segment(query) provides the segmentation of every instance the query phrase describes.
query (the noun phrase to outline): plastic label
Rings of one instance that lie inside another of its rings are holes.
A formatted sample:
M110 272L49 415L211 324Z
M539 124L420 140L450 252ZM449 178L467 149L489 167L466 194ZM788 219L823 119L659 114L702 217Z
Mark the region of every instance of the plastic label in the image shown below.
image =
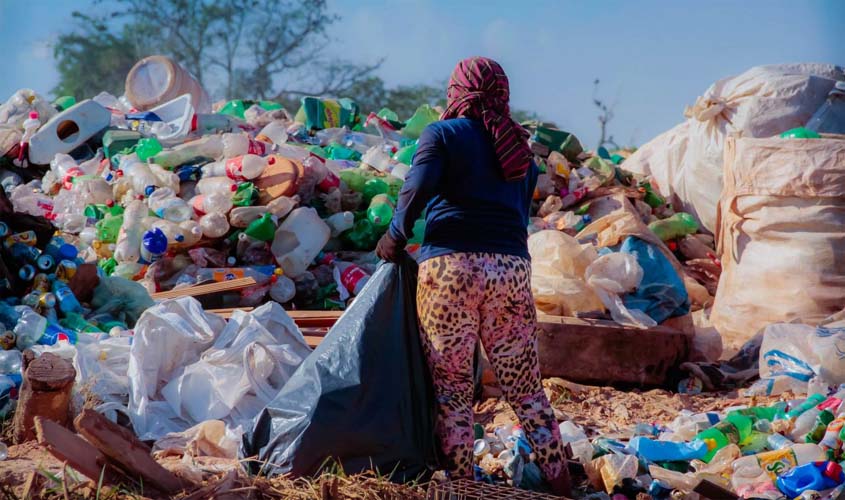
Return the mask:
M764 453L757 456L757 460L760 466L773 480L777 479L779 475L797 466L797 459L791 448Z
M230 178L234 180L242 181L246 179L242 176L243 166L243 155L238 157L232 158L226 161L225 165L226 175Z
M258 140L249 139L248 154L251 154L261 156L265 156L267 152L267 146L265 143ZM266 142L272 142L270 139Z
M346 268L341 274L341 282L346 289L352 294L360 280L366 278L367 274L358 266L353 265Z
M243 269L235 268L221 268L219 269L215 269L212 274L214 281L218 282L227 281L246 277Z

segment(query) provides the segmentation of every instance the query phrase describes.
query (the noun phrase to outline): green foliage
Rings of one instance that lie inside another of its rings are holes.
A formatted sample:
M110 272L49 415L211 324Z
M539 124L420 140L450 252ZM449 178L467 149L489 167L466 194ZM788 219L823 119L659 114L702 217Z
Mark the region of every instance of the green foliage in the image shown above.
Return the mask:
M60 80L52 92L55 96L70 95L79 100L92 97L104 90L118 96L123 93L125 78L134 63L145 54L124 34L111 32L106 24L102 21L77 12L72 15L79 21L79 31L60 35L54 49Z

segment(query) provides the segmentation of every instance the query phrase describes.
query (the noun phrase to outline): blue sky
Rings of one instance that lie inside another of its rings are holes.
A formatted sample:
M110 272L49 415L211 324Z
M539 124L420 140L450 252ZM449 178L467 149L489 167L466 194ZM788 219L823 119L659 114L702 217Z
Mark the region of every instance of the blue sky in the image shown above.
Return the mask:
M596 113L591 103L593 79L601 78L601 95L617 106L609 130L620 144L641 144L682 120L682 111L714 81L756 65L805 61L845 64L845 0L763 0L695 2L678 1L450 0L330 0L331 9L343 19L330 29L336 41L329 49L333 55L363 62L386 58L378 74L390 85L443 82L459 59L473 54L497 58L510 76L513 106L534 111L577 135L591 148L599 136ZM0 0L0 49L5 56L0 84L0 99L4 99L18 88L26 86L47 94L57 80L51 48L57 33L72 28L70 12L90 8L89 0Z

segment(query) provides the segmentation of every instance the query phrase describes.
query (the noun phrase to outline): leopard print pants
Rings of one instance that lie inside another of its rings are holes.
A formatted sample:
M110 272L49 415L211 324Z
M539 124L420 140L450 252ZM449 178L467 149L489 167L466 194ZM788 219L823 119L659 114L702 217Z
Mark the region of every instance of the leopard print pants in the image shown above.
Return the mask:
M472 362L476 342L480 338L506 399L516 413L546 478L554 479L560 474L563 466L561 438L557 422L541 384L537 351L536 312L530 286L530 261L520 257L487 253L456 253L426 260L420 265L417 304L423 346L433 378L438 407L437 432L447 461L446 466L452 477L472 478L473 415L472 410L473 379Z

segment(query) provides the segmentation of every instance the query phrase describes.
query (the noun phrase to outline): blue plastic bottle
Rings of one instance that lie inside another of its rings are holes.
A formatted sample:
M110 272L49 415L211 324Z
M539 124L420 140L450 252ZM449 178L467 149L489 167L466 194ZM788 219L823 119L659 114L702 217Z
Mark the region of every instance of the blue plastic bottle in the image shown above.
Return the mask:
M56 296L60 309L64 314L71 313L77 313L79 314L83 312L83 308L68 285L62 281L58 280L54 280L52 286L52 293Z

